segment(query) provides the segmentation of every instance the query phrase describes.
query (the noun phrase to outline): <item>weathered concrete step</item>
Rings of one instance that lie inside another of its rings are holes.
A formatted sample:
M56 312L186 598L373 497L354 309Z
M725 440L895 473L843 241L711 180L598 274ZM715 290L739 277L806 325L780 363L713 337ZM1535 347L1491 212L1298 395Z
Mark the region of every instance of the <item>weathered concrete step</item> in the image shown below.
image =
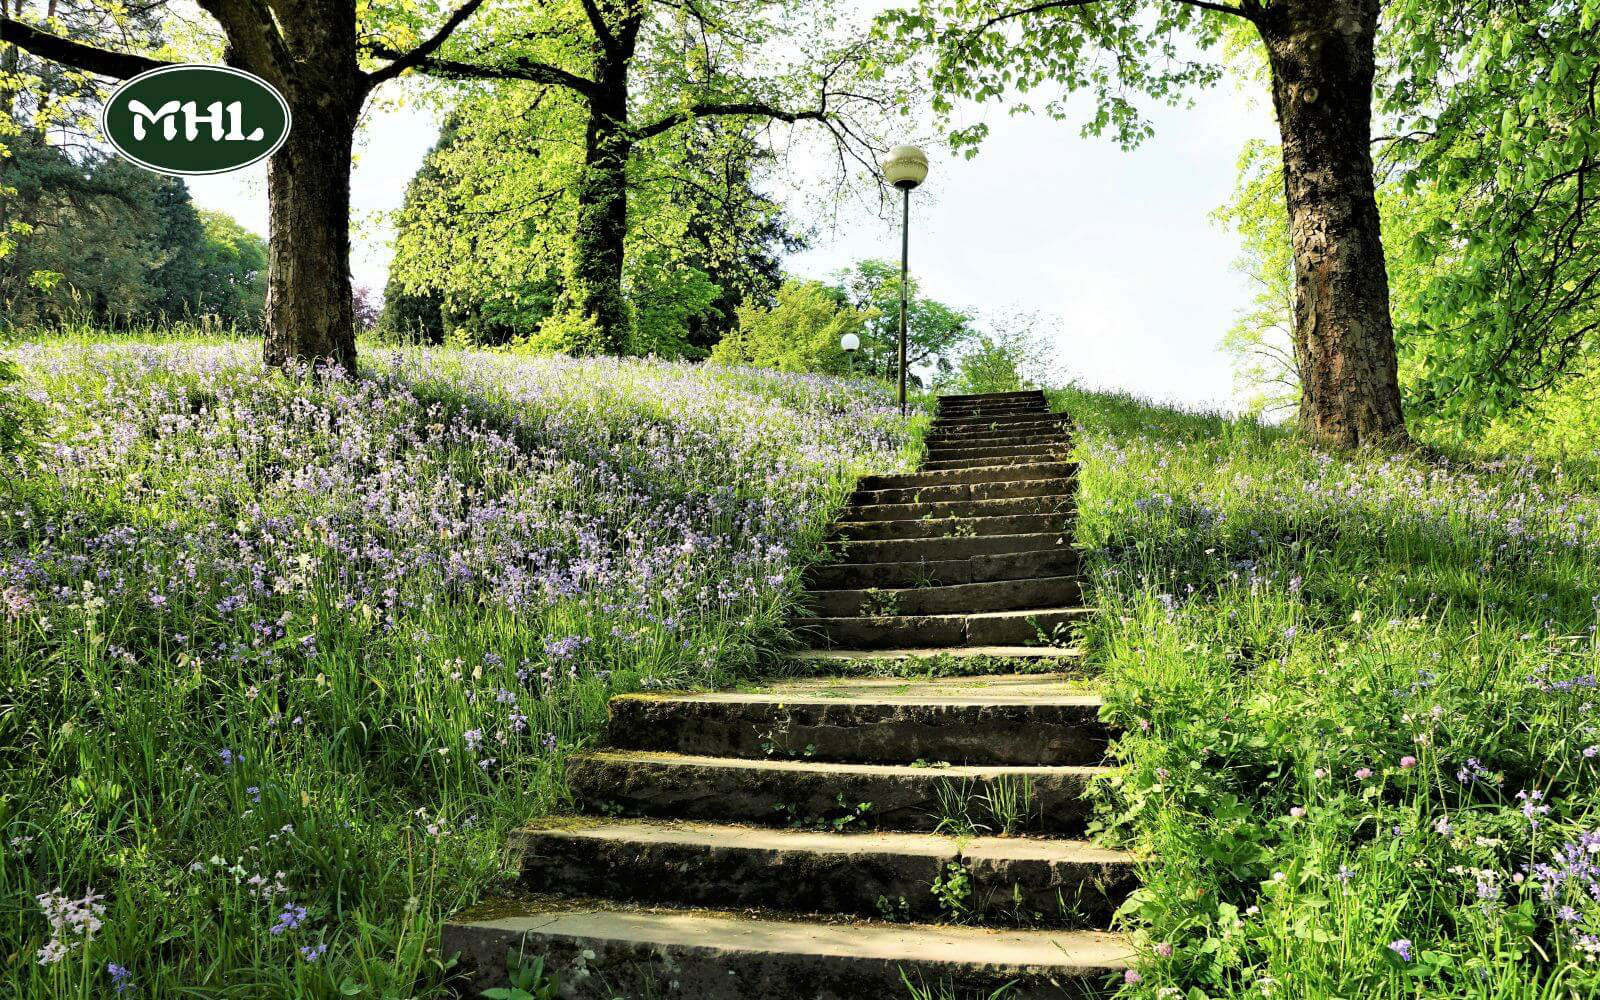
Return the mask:
M874 563L899 563L925 560L935 562L1044 549L1055 547L1071 548L1071 537L1065 530L979 537L914 538L879 540L847 540L830 542L831 549L839 554L840 561L857 564Z
M1076 429L1076 423L1066 414L1049 412L1034 412L999 417L980 415L935 416L930 423L928 435L972 435L976 434L1013 435L1028 433L1073 433Z
M913 489L962 484L1016 482L1045 479L1075 478L1078 470L1077 462L1063 461L1052 463L1032 463L973 468L927 471L904 474L863 477L858 484L858 489L864 491L896 489Z
M940 405L957 405L990 400L1034 398L1045 399L1043 389L1030 389L1001 392L954 394L944 394L937 397Z
M1051 514L1069 512L1074 508L1073 496L1055 496L1051 497L1023 497L945 502L927 502L896 504L870 504L852 505L840 513L838 520L855 522L924 519L962 518L1026 514Z
M1111 769L1085 766L956 765L941 767L736 758L639 751L602 751L569 757L566 780L585 811L675 819L826 828L864 828L932 832L946 821L941 802L1003 799L1006 793L1027 794L1031 832L1081 834L1092 807L1083 794L1088 781Z
M1019 460L1047 460L1059 456L1063 457L1070 447L1066 445L1044 445L1003 444L993 446L968 448L962 447L929 447L926 457L928 461L946 462L951 461L1009 457Z
M1076 603L1081 599L1081 584L1076 576L1039 577L936 586L826 590L814 590L803 596L803 606L820 617L837 618L867 615L907 615L918 616L1055 607Z
M964 398L942 397L938 400L937 409L941 412L950 410L1002 406L1028 406L1047 407L1047 401L1042 393L1029 393L1025 394L989 394L970 396Z
M950 420L988 417L993 416L1009 416L1015 414L1025 414L1046 415L1051 411L1042 402L1037 401L1030 403L1024 402L950 408L940 408L936 413L937 419Z
M972 501L1025 497L1042 497L1073 496L1077 489L1077 478L1040 479L990 483L960 483L948 485L872 490L858 489L850 498L851 504L865 506L892 504L911 504Z
M1076 550L1066 546L1058 546L1049 549L948 560L889 563L834 563L811 567L806 574L808 585L815 590L829 590L939 586L997 581L1075 575L1081 570L1081 558Z
M649 820L568 819L537 825L512 835L512 851L521 858L522 883L530 890L682 906L777 910L806 914L882 916L885 904L901 919L937 921L951 917L930 887L954 868L966 873L971 889L965 916L993 925L1027 924L1068 927L1104 927L1133 886L1133 856L1077 841L984 837L962 840L942 835L886 832L857 834Z
M936 415L930 425L933 432L952 431L962 431L988 427L1011 429L1020 426L1062 427L1071 425L1071 418L1064 414L1035 411L1022 411L1005 414L959 414L948 416Z
M946 460L929 458L920 468L922 472L933 473L954 470L982 470L998 468L1016 469L1025 467L1031 464L1052 465L1066 460L1066 453L1055 452L1040 454L1023 454Z
M809 668L828 667L843 672L886 665L951 661L969 665L985 666L991 663L1013 663L1019 666L1049 665L1053 668L1072 665L1083 660L1085 651L1076 647L1052 647L995 645L944 648L875 649L871 650L839 649L804 650L789 654L789 658ZM900 683L897 679L870 677L864 679L889 683Z
M457 915L444 926L440 948L445 955L460 954L462 968L476 991L505 985L507 954L544 957L547 969L560 976L566 1000L593 1000L660 995L666 982L676 986L671 995L700 1000L846 1000L905 996L904 980L949 985L961 998L975 992L986 997L1008 985L1007 1000L1063 1000L1112 995L1106 981L1121 974L1132 958L1131 948L1121 936L1095 931L1017 930L854 922L811 922L720 912L608 907L604 904L539 899L519 902L492 901Z
M928 436L926 443L930 451L946 448L971 448L1010 445L1031 445L1072 447L1073 437L1065 432L1031 434L1010 434L998 433L971 435Z
M931 539L947 537L975 537L1063 530L1075 518L1071 510L1044 514L1016 514L991 516L853 521L837 521L830 531L830 538L868 541L894 539Z
M808 618L795 620L791 626L798 636L816 648L877 649L974 645L1043 645L1069 637L1073 626L1090 612L1086 608L1062 607L1019 611L1005 611L927 616Z
M1038 692L1021 694L975 685L938 694L847 690L834 694L824 687L781 687L772 691L626 695L611 699L608 741L615 748L726 757L825 760L882 763L933 761L1036 765L1097 764L1103 761L1110 731L1099 721L1100 698L1093 694Z

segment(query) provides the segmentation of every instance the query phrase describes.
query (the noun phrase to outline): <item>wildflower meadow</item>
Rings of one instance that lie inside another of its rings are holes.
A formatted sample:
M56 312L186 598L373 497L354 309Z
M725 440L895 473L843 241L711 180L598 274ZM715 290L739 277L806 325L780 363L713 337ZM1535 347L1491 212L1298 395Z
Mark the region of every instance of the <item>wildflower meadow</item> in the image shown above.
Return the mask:
M1123 911L1143 955L1126 993L1142 997L1583 998L1600 994L1600 653L1600 480L1596 455L1560 462L1432 451L1338 455L1313 449L1284 428L1154 407L1117 395L1063 392L1054 401L1080 418L1083 485L1080 543L1088 548L1098 614L1089 634L1125 768L1103 788L1102 830L1147 852L1143 886Z
M70 339L23 343L15 352L45 423L39 449L9 466L0 523L0 754L0 931L8 996L445 997L455 974L437 927L502 879L507 831L567 806L562 760L595 740L611 693L728 683L770 668L782 655L801 574L858 474L914 468L923 420L901 421L887 391L872 382L640 360L571 360L437 349L375 353L359 375L291 379L260 368L241 342ZM1126 998L1585 997L1600 991L1600 690L1600 467L1590 458L1526 459L1458 450L1336 454L1256 421L1169 410L1115 395L1063 389L1051 398L1078 420L1082 491L1078 533L1098 614L1085 626L1086 682L1104 693L1119 769L1099 786L1094 836L1143 856L1142 884L1120 915L1139 952L1121 987Z
M727 679L787 641L781 629L803 566L859 473L910 468L917 445L884 388L864 382L636 360L539 360L434 349L377 355L356 380L329 371L309 380L263 370L245 342L97 343L69 340L23 344L15 353L46 421L38 454L7 468L0 518L0 992L7 996L432 997L452 973L437 950L438 922L498 878L505 831L562 805L561 760L594 736L611 692Z

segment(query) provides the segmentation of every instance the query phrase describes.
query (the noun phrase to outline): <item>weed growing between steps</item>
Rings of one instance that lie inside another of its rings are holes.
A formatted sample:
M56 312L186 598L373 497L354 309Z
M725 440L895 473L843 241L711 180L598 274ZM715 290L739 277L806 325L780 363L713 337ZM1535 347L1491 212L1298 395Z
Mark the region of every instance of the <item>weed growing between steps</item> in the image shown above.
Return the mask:
M1152 408L1122 397L1065 392L1054 399L1082 422L1082 526L1100 616L1087 639L1107 671L1108 715L1127 730L1117 749L1127 774L1108 790L1113 830L1157 855L1125 913L1143 954L1129 997L1578 997L1600 992L1600 649L1600 486L1594 463L1559 467L1527 461L1319 454L1275 429Z
M908 470L912 445L888 395L863 383L645 362L532 360L438 350L376 357L359 380L292 381L262 370L251 344L101 345L25 344L17 353L49 416L40 466L7 470L0 494L0 941L2 993L27 997L171 996L189 990L251 998L438 995L438 921L494 879L507 828L561 804L560 760L595 732L613 691L724 680L768 651L800 587L798 570L860 473Z

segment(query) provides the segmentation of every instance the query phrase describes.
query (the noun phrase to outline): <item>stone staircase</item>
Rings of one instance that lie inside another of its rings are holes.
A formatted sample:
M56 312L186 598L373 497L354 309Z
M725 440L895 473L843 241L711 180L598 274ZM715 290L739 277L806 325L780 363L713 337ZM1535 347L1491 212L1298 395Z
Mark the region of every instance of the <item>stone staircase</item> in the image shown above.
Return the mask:
M966 658L989 669L1008 663L1031 672L919 679L819 676L742 691L623 696L612 701L607 750L572 757L567 776L584 815L544 820L513 838L522 892L460 914L444 928L443 953L459 953L475 990L505 983L509 952L544 961L561 979L561 996L602 1000L682 996L696 1000L843 1000L910 996L908 982L943 1000L983 997L1008 985L1013 1000L1105 995L1128 961L1124 940L1103 929L1135 880L1131 857L1079 841L1088 813L1083 787L1102 767L1108 734L1098 720L1099 701L1057 668L1076 654L1060 645L1081 609L1070 531L1075 483L1066 419L1049 413L1041 393L941 398L925 466L913 475L865 478L829 540L839 561L813 568L801 635L811 638L808 672L859 672L861 661Z

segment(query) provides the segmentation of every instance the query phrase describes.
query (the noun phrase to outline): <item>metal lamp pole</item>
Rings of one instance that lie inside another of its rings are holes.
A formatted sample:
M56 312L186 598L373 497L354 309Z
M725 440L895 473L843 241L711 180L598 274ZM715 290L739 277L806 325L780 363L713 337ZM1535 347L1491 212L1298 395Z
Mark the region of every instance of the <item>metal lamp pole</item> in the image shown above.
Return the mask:
M901 414L904 418L907 413L907 331L909 220L909 204L911 187L903 187L902 251L902 264L900 276L899 329L898 347L899 379L898 394Z
M916 146L899 146L891 150L883 165L885 177L894 186L903 191L902 250L898 353L899 380L898 394L902 417L907 414L908 264L909 236L909 207L910 193L924 181L928 172L928 161L924 152Z

